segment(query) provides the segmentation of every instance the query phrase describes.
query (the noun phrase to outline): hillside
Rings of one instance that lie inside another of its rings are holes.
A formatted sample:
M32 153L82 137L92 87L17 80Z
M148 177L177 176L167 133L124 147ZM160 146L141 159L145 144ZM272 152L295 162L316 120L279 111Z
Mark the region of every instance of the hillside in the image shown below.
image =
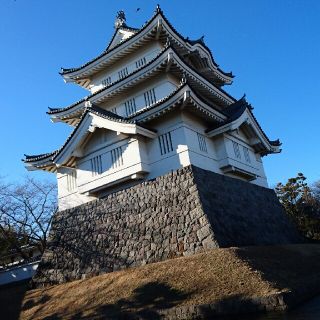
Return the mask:
M192 312L199 314L208 312L208 303L218 313L225 310L225 306L232 304L235 312L239 305L239 301L251 308L254 304L260 309L273 307L279 309L286 308L286 304L296 302L312 296L320 291L320 245L314 244L300 245L216 249L188 257L183 257L140 267L102 275L88 279L76 281L47 288L28 291L22 300L21 291L19 297L19 302L21 309L21 319L115 319L123 318L130 319L138 316L143 319L158 319L162 313L172 314L173 307L182 314ZM5 292L0 292L1 305L5 303ZM203 306L195 310L192 306ZM2 311L6 308L2 305Z

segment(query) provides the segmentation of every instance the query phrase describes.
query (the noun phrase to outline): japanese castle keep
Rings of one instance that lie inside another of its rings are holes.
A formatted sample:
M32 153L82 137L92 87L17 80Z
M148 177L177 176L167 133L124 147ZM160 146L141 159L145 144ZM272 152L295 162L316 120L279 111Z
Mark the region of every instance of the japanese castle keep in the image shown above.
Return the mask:
M244 97L237 100L222 88L232 83L233 75L220 69L203 39L193 40L184 37L175 30L158 6L152 18L140 29L128 27L123 10L117 13L114 35L103 53L78 68L62 69L60 73L66 82L72 82L88 90L88 96L66 107L49 109L48 114L53 122L63 122L75 128L60 149L46 154L25 157L24 162L29 170L44 170L57 174L59 211L53 220L48 248L43 257L35 282L40 284L61 282L93 274L194 253L204 248L261 244L288 243L298 241L296 231L284 215L273 191L268 188L262 160L263 156L280 152L280 142L270 140L253 114L252 107Z

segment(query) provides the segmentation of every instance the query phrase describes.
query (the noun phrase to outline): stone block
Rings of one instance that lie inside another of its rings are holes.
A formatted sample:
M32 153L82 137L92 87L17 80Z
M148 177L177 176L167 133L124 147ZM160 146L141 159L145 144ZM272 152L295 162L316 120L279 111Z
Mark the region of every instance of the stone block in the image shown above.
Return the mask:
M188 166L150 181L146 181L127 189L111 194L105 198L70 209L55 214L50 232L48 247L44 254L33 282L39 286L46 284L49 278L51 284L80 279L89 275L118 270L175 257L179 255L191 255L204 249L218 247L279 244L296 243L302 240L285 214L272 190L211 172L192 166Z

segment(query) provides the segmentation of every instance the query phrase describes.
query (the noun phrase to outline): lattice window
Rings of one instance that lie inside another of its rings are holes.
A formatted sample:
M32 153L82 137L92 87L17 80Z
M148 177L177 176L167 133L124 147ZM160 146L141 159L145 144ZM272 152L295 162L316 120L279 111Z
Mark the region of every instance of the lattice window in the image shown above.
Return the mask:
M68 192L71 192L75 190L76 188L76 170L74 170L70 171L67 175L67 188Z
M126 116L128 116L136 112L136 106L135 99L133 98L128 100L124 103L126 112Z
M206 140L205 136L199 133L197 133L199 146L200 150L201 151L207 153L207 149Z
M119 167L123 165L122 148L123 147L118 147L112 150L111 151L111 157L112 167L113 169Z
M121 79L127 76L128 74L128 70L126 66L125 68L124 68L118 72L118 75L120 79Z
M247 147L243 146L243 149L244 157L246 161L246 162L251 163L250 155L249 153L249 149Z
M136 66L136 68L139 68L146 64L146 58L144 57L140 59L135 62Z
M91 166L92 177L98 175L102 173L102 160L101 155L98 155L90 160Z
M159 136L158 135L158 139L160 150L161 155L163 155L173 151L173 147L171 135L171 132L170 132L163 134Z
M102 80L102 85L105 86L109 86L107 85L111 84L111 77L110 76Z
M239 144L237 142L233 141L233 145L234 153L236 158L241 159L240 149L239 148Z
M156 99L155 90L153 87L153 89L146 91L144 94L145 105L148 106L152 105L152 104L156 103Z

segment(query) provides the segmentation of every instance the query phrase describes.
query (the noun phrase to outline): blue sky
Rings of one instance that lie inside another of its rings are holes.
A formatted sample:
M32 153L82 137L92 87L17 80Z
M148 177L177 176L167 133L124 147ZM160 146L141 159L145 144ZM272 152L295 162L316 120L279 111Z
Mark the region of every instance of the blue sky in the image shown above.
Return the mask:
M190 1L182 0L145 1L127 0L90 0L0 0L0 37L1 41L0 60L2 74L0 78L1 97L0 104L1 111L0 142L1 146L0 175L11 181L17 181L26 174L23 164L20 160L24 153L35 154L52 151L62 144L70 131L68 125L51 123L46 113L48 107L64 107L89 93L73 84L65 84L58 73L61 67L76 67L100 54L106 46L114 30L113 25L116 12L121 9L125 10L128 25L139 27L152 16L157 3L161 5L167 17L180 33L193 39L204 35L206 44L211 48L215 59L222 69L235 73L234 85L224 87L233 97L240 98L245 92L249 102L253 105L255 114L263 128L271 139L280 138L283 143L282 154L264 157L265 168L270 185L286 180L299 172L303 172L310 182L320 179L320 154L319 131L320 109L319 103L320 83L320 1L313 0L242 0L223 1L207 0ZM46 173L31 173L36 177L54 179L53 175Z

